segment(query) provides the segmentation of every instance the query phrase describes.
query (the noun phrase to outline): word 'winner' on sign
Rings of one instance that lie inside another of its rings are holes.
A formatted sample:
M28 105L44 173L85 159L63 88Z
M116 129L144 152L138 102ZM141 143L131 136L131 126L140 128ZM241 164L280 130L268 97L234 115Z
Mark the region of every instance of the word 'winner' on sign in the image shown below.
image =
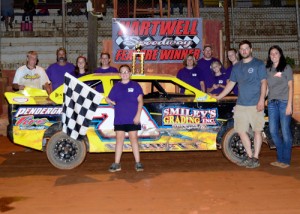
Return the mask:
M112 37L113 43L113 58L115 63L127 63L132 61L132 53L136 51L134 47L138 44L142 45L142 50L145 54L144 60L153 63L181 63L187 54L194 54L195 58L199 60L202 46L202 18L185 18L177 19L173 18L163 19L144 18L142 19L113 19Z

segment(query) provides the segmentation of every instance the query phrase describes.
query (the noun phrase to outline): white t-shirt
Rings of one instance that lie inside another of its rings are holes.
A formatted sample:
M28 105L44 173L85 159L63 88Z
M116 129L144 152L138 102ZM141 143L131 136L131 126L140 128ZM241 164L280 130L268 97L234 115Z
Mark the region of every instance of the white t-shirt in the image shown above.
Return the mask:
M29 87L43 89L43 85L47 84L45 83L50 83L50 81L45 71L42 67L38 66L31 70L25 65L20 67L16 70L16 71L13 82L13 84L23 85Z

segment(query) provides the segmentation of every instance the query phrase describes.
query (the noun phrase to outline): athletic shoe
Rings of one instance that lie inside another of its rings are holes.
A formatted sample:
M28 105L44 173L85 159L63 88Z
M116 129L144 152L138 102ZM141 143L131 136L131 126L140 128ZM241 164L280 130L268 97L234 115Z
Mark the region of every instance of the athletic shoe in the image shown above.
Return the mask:
M249 165L250 162L252 162L252 158L251 158L247 156L245 156L242 160L242 161L235 163L239 166L245 166Z
M138 162L135 164L135 170L139 172L139 171L143 171L144 169L142 163Z
M291 165L287 164L281 162L275 161L276 162L271 162L270 165L275 166L281 168L287 168Z
M288 168L290 165L289 164L281 163L280 164L278 167L283 168Z
M113 163L110 167L108 171L110 172L114 172L121 171L121 165L117 163Z
M278 167L281 167L279 166L283 163L276 161L275 162L271 162L270 165Z
M247 165L246 164L246 168L256 168L260 166L260 164L259 159L253 157L251 162Z

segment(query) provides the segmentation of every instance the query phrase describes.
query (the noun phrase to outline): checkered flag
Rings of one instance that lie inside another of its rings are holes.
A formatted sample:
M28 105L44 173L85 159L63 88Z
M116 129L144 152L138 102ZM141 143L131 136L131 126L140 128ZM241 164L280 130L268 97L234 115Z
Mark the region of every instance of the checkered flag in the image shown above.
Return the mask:
M63 130L67 135L76 140L81 139L85 136L90 123L99 104L103 97L100 93L90 87L71 75L66 72L64 82L64 100L62 116Z

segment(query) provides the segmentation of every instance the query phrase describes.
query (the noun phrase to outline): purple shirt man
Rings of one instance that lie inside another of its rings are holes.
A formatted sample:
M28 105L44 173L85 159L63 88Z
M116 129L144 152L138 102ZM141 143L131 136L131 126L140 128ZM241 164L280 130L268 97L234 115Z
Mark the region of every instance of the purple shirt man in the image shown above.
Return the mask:
M61 85L62 85L64 81L64 77L65 73L72 73L75 67L72 63L70 63L66 62L66 64L62 66L57 63L55 63L51 65L47 68L46 72L52 84L52 87L53 91Z
M58 62L54 63L47 68L46 72L52 84L52 89L53 91L61 85L63 84L64 80L64 76L66 72L71 73L74 71L75 67L72 63L67 62L66 51L64 48L59 48L56 52L57 57L57 61Z
M130 81L126 84L122 84L124 83L119 82L115 84L110 92L108 97L116 103L115 108L115 112L114 125L133 124L134 124L133 120L137 112L138 104L138 96L142 94L143 96L143 92L141 87L138 83L133 81Z

